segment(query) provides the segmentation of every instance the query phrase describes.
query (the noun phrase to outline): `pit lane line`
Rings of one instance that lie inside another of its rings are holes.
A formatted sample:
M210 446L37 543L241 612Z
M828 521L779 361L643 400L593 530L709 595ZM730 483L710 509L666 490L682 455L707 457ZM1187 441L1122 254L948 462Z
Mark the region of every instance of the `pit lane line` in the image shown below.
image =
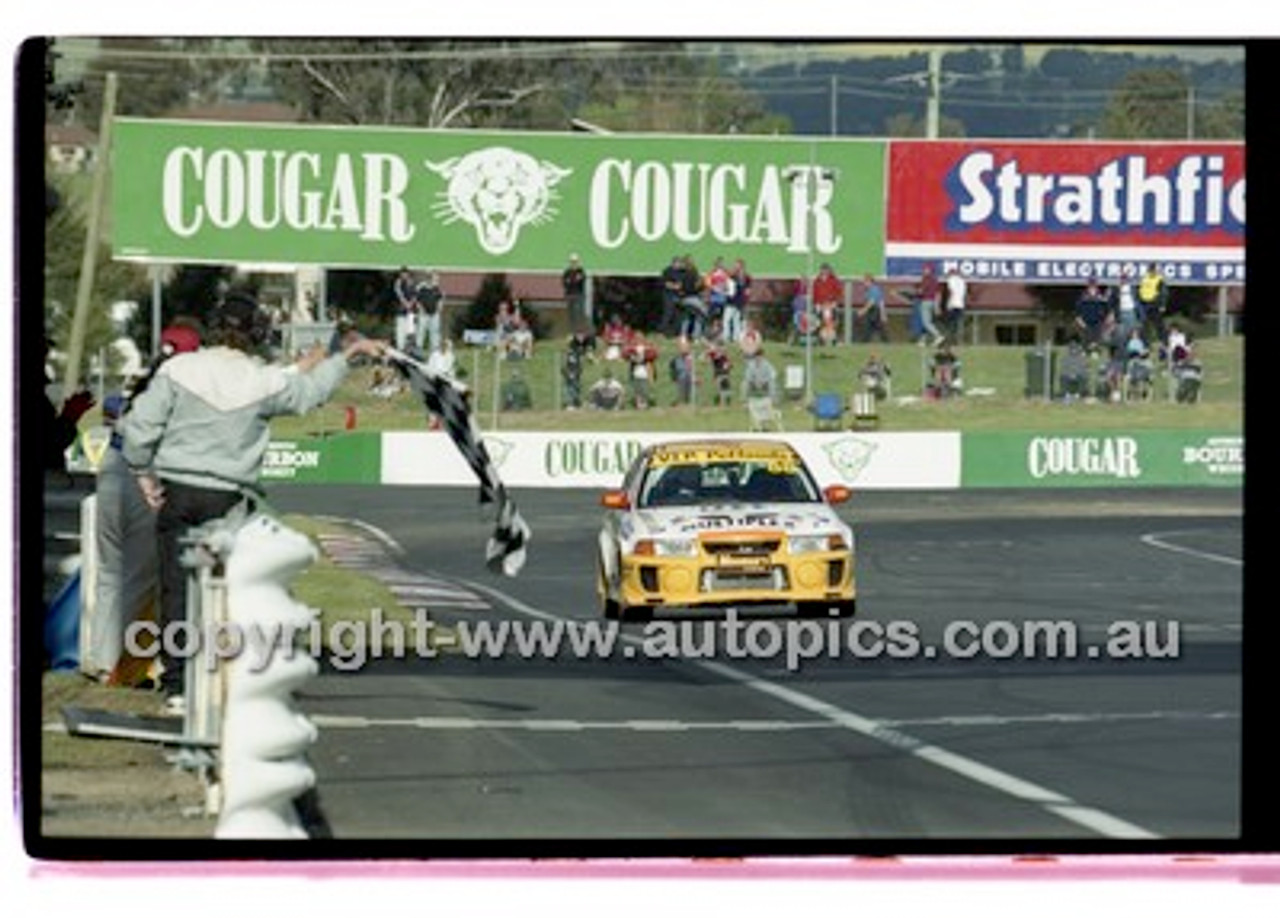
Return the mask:
M1039 806L1047 812L1109 838L1152 840L1162 838L1159 834L1096 808L1085 806L1065 795L922 740L880 721L841 708L804 693L719 662L700 660L679 660L683 664L699 668L818 717L827 722L899 750L993 790ZM457 577L458 584L488 596L516 612L548 622L569 622L573 620L536 608L496 588ZM401 558L408 554L394 537L366 521L344 520L358 526ZM632 635L621 635L623 641L637 646L644 643Z

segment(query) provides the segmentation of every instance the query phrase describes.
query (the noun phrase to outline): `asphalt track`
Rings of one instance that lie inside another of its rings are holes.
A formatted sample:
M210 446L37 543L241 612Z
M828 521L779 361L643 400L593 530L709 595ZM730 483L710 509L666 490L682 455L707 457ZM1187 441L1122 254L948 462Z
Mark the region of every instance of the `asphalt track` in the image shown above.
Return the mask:
M384 656L350 672L329 666L303 690L299 703L321 728L312 756L324 815L336 839L434 841L436 854L475 842L499 842L533 856L555 841L717 844L748 840L750 850L814 840L837 851L865 840L1058 841L1232 839L1241 827L1243 496L1236 490L864 492L842 510L858 537L859 639L836 656L789 660L763 630L753 643L697 640L675 656L634 623L608 658L510 653L502 658ZM517 579L492 576L482 565L489 525L472 489L293 486L273 489L275 508L361 521L363 536L328 548L344 563L375 569L436 624L596 621L592 548L601 513L591 491L528 491L515 495L534 532L528 565ZM1029 621L1069 629L1076 644L1036 645ZM1116 645L1132 622L1146 644ZM913 641L875 640L910 628ZM942 640L958 628L967 640L953 647Z

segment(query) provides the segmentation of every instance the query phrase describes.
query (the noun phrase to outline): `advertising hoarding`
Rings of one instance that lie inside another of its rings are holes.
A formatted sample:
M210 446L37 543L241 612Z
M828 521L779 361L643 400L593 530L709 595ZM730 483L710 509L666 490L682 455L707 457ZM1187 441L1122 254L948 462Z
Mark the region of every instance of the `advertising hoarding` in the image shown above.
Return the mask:
M916 276L927 261L943 272L953 267L974 280L1031 283L1082 283L1090 277L1113 283L1126 269L1139 277L1147 264L1157 263L1171 283L1243 284L1245 279L1245 169L1244 144L1220 142L1111 142L895 141L890 144L885 258L888 275Z

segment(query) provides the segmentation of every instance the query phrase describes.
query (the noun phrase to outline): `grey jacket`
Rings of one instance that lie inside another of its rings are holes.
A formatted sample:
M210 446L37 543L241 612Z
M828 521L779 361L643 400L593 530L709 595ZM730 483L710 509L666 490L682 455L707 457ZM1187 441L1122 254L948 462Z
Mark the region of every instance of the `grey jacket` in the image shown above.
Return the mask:
M169 480L201 487L228 490L256 487L269 438L269 420L275 416L306 413L327 401L349 371L347 361L341 353L331 356L308 372L271 364L231 348L213 347L173 357L161 366L148 388L136 399L120 423L123 457L134 472L148 471Z

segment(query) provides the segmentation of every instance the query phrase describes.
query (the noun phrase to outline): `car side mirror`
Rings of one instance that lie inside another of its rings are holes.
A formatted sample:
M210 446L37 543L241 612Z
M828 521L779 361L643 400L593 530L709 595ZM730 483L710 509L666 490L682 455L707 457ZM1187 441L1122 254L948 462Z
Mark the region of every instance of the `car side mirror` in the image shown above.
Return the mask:
M852 496L852 492L850 488L842 485L830 485L823 489L823 495L827 503L834 505L840 504L849 500Z
M600 500L601 505L608 509L617 510L628 510L632 506L627 491L618 489L619 490L610 490L603 493Z

